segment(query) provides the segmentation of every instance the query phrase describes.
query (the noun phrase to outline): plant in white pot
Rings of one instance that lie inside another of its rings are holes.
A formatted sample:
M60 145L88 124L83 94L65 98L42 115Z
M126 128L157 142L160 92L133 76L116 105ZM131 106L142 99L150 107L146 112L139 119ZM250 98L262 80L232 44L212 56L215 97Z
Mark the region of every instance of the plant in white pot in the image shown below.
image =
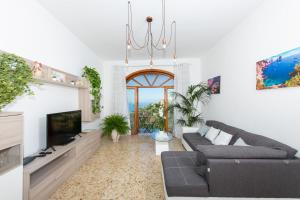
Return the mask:
M129 127L128 122L125 116L118 114L114 114L104 118L102 125L102 136L111 136L113 141L114 142L118 142L120 135L125 135L129 132L130 128Z
M178 119L176 123L182 126L183 133L191 133L196 132L200 129L197 125L204 122L202 115L198 108L200 103L203 105L207 103L209 101L211 93L209 88L207 84L205 83L199 83L201 84L194 85L190 85L187 90L186 94L181 94L177 92L173 92L174 97L175 99L174 103L169 106L168 109L171 110L175 109L176 110L181 113L182 116Z

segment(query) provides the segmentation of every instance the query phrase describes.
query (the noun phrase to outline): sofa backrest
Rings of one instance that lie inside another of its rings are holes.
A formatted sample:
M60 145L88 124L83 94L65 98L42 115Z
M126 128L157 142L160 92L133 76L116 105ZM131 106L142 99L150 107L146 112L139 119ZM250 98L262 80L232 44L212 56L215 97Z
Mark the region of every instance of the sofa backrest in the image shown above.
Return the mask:
M283 150L287 152L289 158L294 158L296 153L297 153L297 150L285 144L279 142L270 138L263 136L251 133L225 124L224 123L212 120L208 120L205 125L216 128L233 135L234 136L231 141L230 144L234 144L238 138L242 138L248 145L255 146L262 146Z

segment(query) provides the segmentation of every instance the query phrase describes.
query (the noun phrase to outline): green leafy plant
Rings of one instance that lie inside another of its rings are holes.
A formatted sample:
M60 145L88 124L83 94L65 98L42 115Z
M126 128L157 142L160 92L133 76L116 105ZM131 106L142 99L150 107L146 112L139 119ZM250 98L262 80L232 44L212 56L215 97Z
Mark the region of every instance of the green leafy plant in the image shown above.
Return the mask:
M187 91L186 94L182 94L175 92L173 92L175 102L168 107L168 110L172 110L175 109L182 114L181 118L177 120L177 123L182 126L186 126L191 127L195 125L203 122L202 113L198 112L198 107L199 103L205 104L209 101L210 97L210 90L207 84L205 83L199 83L201 84L193 85L189 86Z
M164 128L164 106L163 102L157 102L159 103L154 103L150 104L143 108L139 109L139 126L143 129L145 129L143 131L148 133L151 132L155 131L156 129L163 130Z
M25 94L32 95L34 94L30 88L29 83L35 83L31 70L31 69L24 59L15 55L11 54L4 53L0 55L0 110L6 106L14 101L17 97Z
M102 90L101 83L102 83L101 80L100 76L96 69L91 67L85 66L83 69L83 77L87 78L91 86L91 92L89 92L93 95L92 106L92 112L95 114L100 113L102 108L100 104L101 96L101 88Z
M111 136L113 130L116 130L120 135L124 135L127 134L130 129L128 123L127 119L125 116L118 114L115 114L105 117L101 125L102 127L102 136Z

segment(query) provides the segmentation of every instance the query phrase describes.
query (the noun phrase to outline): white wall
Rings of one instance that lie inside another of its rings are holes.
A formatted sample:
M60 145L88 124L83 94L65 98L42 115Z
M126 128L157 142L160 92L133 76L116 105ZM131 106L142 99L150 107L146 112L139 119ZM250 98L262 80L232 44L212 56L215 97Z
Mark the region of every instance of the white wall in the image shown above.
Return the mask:
M82 43L58 21L54 18L35 0L0 0L0 22L1 26L0 37L0 49L4 51L10 52L29 59L34 60L76 75L80 75L82 67L85 65L99 67L100 63L98 57ZM20 111L24 112L25 120L24 145L24 152L25 156L35 153L45 146L46 139L45 120L46 113L59 112L78 109L78 93L77 89L45 84L39 88L33 87L36 96L28 97L20 97L12 104L6 107L4 111Z
M103 103L104 107L103 116L106 116L113 113L112 103L111 99L113 98L111 90L112 90L113 76L113 70L114 66L125 66L123 60L121 61L104 61L103 64L102 75L103 73L103 97L104 95ZM201 65L200 58L183 58L181 59L177 59L177 63L185 63L189 64L190 74L190 83L193 84L201 82ZM148 69L150 68L144 65L149 65L149 60L130 60L129 66L127 69L127 74L129 74L139 70ZM154 60L155 65L152 67L156 69L160 69L172 72L175 70L172 66L173 63L171 59L162 59L160 60Z
M300 94L300 88L294 88L276 89L261 91L256 91L256 62L263 59L300 46L300 26L298 26L300 17L299 6L300 8L300 1L296 0L267 0L258 9L241 24L212 48L203 59L204 80L221 74L221 94L213 96L208 108L207 109L207 119L214 119L260 134L273 138L288 144L300 150L299 118L300 108L299 104Z

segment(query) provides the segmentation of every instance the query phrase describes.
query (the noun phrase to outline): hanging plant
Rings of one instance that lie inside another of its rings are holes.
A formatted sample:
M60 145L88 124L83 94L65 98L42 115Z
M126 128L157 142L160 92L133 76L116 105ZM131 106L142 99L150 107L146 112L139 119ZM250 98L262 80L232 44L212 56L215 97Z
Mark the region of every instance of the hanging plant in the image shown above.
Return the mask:
M100 105L101 95L101 91L102 87L101 86L101 79L99 74L96 69L91 67L85 66L83 69L83 77L87 78L88 82L89 81L91 88L90 94L93 96L92 105L92 112L95 114L100 113L102 108Z
M31 69L24 59L15 55L11 54L4 53L0 55L0 110L15 100L19 96L26 94L33 95L33 93L28 84L35 82L32 74Z

